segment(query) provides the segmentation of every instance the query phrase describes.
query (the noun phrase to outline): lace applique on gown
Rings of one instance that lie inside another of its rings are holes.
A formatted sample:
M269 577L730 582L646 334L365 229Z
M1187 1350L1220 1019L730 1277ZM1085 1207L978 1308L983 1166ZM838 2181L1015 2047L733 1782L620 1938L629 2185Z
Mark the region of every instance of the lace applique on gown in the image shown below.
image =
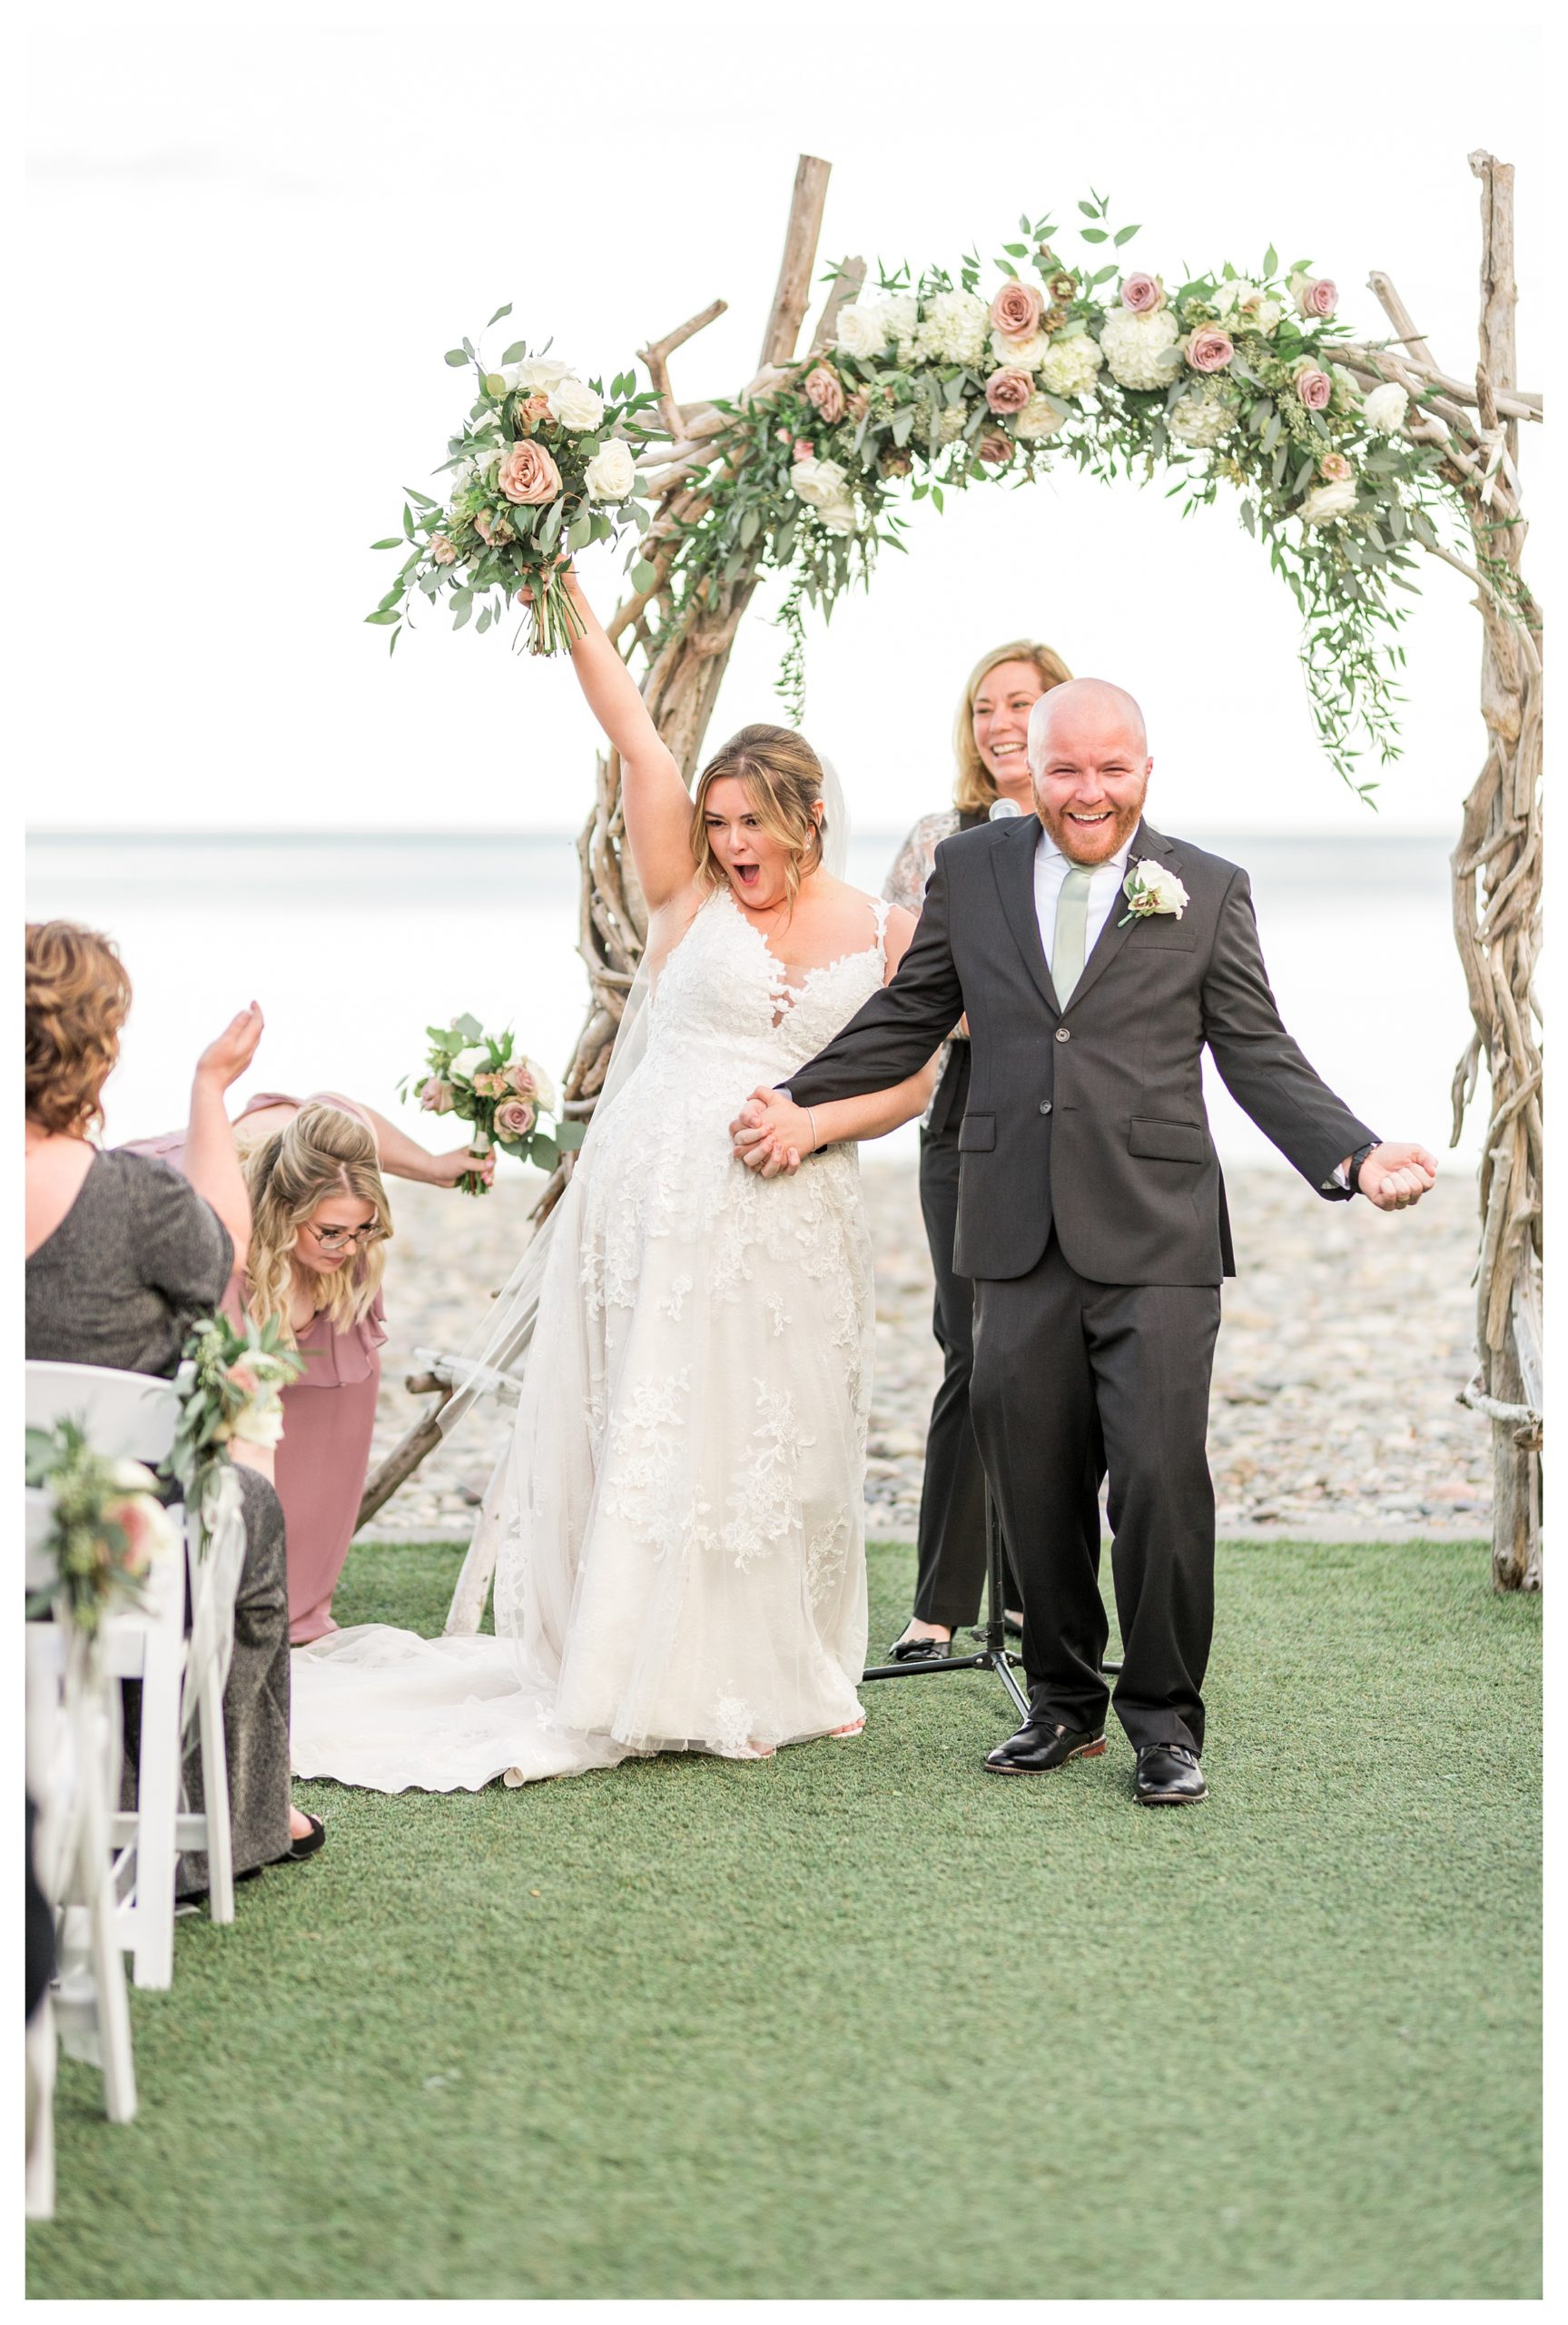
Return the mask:
M792 984L760 934L724 889L705 905L666 963L648 1003L646 1051L614 1103L601 1112L557 1213L504 1486L495 1588L496 1637L423 1639L379 1626L343 1630L293 1657L294 1770L382 1790L475 1788L500 1774L512 1783L610 1765L629 1754L690 1747L737 1757L854 1722L867 1636L862 1501L874 1328L873 1274L853 1146L832 1146L792 1176L765 1182L733 1159L727 1125L754 1087L781 1082L819 1050L883 982L886 905L875 905L875 941Z

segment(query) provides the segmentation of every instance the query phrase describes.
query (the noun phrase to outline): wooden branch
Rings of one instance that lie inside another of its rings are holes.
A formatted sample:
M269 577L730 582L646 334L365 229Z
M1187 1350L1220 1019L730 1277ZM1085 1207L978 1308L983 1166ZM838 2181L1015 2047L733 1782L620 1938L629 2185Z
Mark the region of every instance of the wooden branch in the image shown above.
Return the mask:
M843 262L823 309L810 345L809 354L814 357L831 345L841 310L858 297L865 279L866 263L863 258L854 257Z
M1335 359L1353 370L1364 366L1381 377L1386 375L1386 354L1383 346L1366 342L1346 342L1336 351ZM1474 407L1478 400L1474 385L1454 379L1434 368L1420 367L1417 374L1425 386L1436 388L1455 403ZM1498 412L1515 419L1541 420L1543 416L1543 399L1541 394L1515 390L1497 394ZM1402 349L1403 342L1395 340L1388 343L1390 349ZM1413 363L1409 368L1415 373L1418 368Z
M1425 339L1419 333L1412 317L1388 275L1375 269L1368 279L1368 285L1389 317L1395 335L1423 366L1435 375L1437 367Z
M648 371L659 401L660 411L673 439L678 440L689 432L670 387L666 364L670 354L727 310L727 302L721 298L714 301L701 312L637 353Z
M810 155L802 155L798 162L780 272L759 358L759 368L789 363L794 356L800 331L810 300L811 285L831 169L829 163Z
M1490 428L1497 423L1496 394L1514 389L1516 368L1515 314L1517 301L1513 249L1514 169L1481 149L1469 155L1469 166L1481 183L1483 245L1477 395L1483 422ZM1517 459L1517 427L1510 426L1506 440L1509 456Z

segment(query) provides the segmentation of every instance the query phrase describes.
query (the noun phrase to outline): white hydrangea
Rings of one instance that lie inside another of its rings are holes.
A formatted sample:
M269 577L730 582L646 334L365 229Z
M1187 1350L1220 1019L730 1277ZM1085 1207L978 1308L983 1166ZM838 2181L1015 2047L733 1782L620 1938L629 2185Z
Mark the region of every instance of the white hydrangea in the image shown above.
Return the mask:
M824 510L845 502L847 499L847 473L840 464L831 460L808 457L795 460L791 470L790 484L796 495L810 505Z
M1169 308L1140 313L1120 307L1110 310L1105 319L1100 344L1102 355L1113 377L1126 389L1152 390L1168 386L1180 366L1178 319Z
M1014 434L1023 441L1040 441L1054 436L1063 425L1063 415L1050 397L1036 392L1015 416L1012 423Z
M1405 423L1410 401L1405 391L1395 382L1384 382L1367 394L1363 408L1363 416L1367 425L1377 432L1390 434L1397 433Z
M1011 339L999 331L992 331L990 341L991 352L996 365L1002 368L1034 372L1042 366L1053 342L1050 334L1043 331L1038 331L1027 340Z
M1167 417L1168 434L1183 443L1203 450L1220 442L1235 427L1236 413L1223 400L1198 395L1184 395Z
M1086 331L1055 339L1040 372L1044 387L1056 395L1080 399L1091 389L1104 360L1100 345L1091 334Z
M882 354L889 337L886 306L872 300L848 303L840 311L836 329L836 345L848 354L862 361Z
M568 374L547 389L547 398L552 416L563 426L578 433L597 429L603 416L604 405L602 398L574 375Z
M1230 321L1234 328L1249 328L1266 336L1272 335L1281 320L1284 311L1282 303L1272 297L1260 286L1242 278L1238 278L1219 285L1216 303L1220 319Z
M913 339L916 356L931 360L976 366L984 359L989 335L989 308L975 293L961 290L940 292L932 299Z
M1321 524L1330 522L1353 512L1356 504L1356 486L1354 480L1345 479L1318 484L1307 494L1298 512L1307 524Z
M895 293L888 296L880 302L888 341L896 347L901 362L906 363L911 360L919 326L919 307L917 299L912 293Z

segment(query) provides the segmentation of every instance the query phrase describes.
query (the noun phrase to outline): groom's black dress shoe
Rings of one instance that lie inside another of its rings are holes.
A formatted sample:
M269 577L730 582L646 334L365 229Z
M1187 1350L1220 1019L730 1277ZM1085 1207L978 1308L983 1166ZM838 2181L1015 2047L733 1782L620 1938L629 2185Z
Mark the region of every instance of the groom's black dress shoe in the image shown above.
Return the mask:
M1139 1805L1187 1805L1208 1797L1208 1789L1197 1754L1184 1746L1154 1744L1139 1748L1135 1790Z
M1032 1716L1022 1728L987 1756L985 1767L1000 1773L1040 1773L1057 1768L1074 1759L1102 1756L1107 1748L1103 1731L1074 1731L1043 1715Z

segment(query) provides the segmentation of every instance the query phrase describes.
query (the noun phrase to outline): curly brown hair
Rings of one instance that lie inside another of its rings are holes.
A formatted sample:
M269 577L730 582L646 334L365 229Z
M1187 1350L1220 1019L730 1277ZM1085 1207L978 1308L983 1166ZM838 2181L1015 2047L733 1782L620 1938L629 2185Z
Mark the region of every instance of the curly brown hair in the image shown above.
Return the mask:
M380 1288L385 1265L385 1244L393 1232L390 1207L380 1172L375 1135L365 1121L329 1103L317 1102L304 1105L284 1128L268 1137L246 1155L244 1166L253 1220L247 1265L249 1314L258 1323L275 1317L286 1345L296 1341L289 1318L291 1292L291 1257L298 1232L325 1199L342 1192L364 1202L373 1212L372 1233L351 1265L319 1284L318 1313L326 1311L336 1327L345 1331L367 1314Z
M132 1002L132 984L113 941L99 933L65 920L27 924L25 934L25 1110L28 1120L53 1134L83 1135L103 1123L102 1089L119 1056L119 1038Z
M705 825L708 793L715 781L734 777L743 783L764 830L789 851L785 870L786 890L792 908L802 881L823 864L825 821L820 814L823 772L817 755L805 738L792 729L758 722L742 728L725 744L702 770L695 788L690 840L700 887L713 891L725 887L728 881L712 849Z

